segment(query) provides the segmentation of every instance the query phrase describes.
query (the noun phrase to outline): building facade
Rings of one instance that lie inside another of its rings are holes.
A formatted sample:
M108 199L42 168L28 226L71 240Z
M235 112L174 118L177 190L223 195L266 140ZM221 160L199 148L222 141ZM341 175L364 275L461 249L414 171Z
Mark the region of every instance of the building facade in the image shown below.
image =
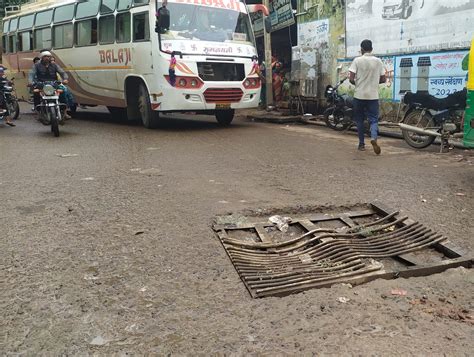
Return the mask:
M402 94L407 91L425 91L440 98L465 88L467 77L468 52L474 32L472 21L474 17L474 1L470 0L346 0L298 0L297 15L298 45L315 47L320 64L319 69L319 98L322 99L325 86L333 83L347 75L348 68L354 57L358 55L360 42L367 38L373 41L374 53L384 61L388 82L380 87L380 97L386 102L382 104L382 114L389 119L395 120L397 104L400 100ZM341 89L350 93L353 89L348 82Z

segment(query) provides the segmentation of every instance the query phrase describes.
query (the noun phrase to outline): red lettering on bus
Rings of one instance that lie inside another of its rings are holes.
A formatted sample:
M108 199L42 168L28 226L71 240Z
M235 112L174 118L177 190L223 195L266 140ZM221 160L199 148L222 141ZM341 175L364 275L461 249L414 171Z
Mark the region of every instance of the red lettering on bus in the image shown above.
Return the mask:
M120 63L123 63L123 54L124 50L123 49L119 49L118 52L118 59Z
M116 53L115 51L117 50L101 50L98 51L100 62L109 64L112 63L123 63L127 66L131 61L131 49L129 48L120 48L122 49L118 49Z

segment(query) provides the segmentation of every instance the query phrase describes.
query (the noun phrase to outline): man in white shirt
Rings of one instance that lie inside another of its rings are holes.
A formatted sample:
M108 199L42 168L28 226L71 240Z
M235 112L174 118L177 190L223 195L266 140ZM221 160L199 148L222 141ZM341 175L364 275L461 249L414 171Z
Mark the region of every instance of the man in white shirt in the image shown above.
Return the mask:
M358 131L359 141L358 149L362 151L365 150L364 135L364 121L366 116L370 125L371 141L374 151L378 156L381 152L381 149L377 142L378 130L379 104L379 84L386 82L384 65L380 59L372 55L372 42L367 39L361 42L361 56L354 59L349 69L349 79L351 83L355 85L353 115L353 119L356 123Z

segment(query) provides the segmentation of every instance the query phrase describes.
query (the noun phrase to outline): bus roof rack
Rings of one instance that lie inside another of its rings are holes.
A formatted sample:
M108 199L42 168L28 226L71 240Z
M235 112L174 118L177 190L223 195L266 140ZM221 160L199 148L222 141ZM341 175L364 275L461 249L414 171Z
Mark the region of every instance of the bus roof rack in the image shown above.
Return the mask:
M7 16L15 14L21 11L21 6L19 5L10 5L5 7L5 15Z

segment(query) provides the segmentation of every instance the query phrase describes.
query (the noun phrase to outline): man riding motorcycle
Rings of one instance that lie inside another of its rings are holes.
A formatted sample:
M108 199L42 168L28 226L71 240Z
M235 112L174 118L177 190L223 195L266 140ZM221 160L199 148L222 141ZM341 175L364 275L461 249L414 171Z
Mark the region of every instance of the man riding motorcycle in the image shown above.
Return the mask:
M55 63L51 63L51 59L52 55L49 51L42 51L40 54L40 61L34 65L29 75L29 86L34 86L38 82L53 82L58 80L58 73L62 81L63 85L68 83L68 75L60 66ZM35 92L34 95L34 106L36 109L38 104L39 106L41 99L39 93ZM64 109L64 118L69 118L66 114L66 109ZM64 98L60 98L60 101L66 105Z
M5 124L9 125L10 126L16 126L13 122L11 117L11 113L9 112L5 98L2 93L1 95L0 93L0 116L3 116L5 120ZM0 91L3 87L3 86L8 84L8 80L5 74L5 70L6 68L0 65Z

